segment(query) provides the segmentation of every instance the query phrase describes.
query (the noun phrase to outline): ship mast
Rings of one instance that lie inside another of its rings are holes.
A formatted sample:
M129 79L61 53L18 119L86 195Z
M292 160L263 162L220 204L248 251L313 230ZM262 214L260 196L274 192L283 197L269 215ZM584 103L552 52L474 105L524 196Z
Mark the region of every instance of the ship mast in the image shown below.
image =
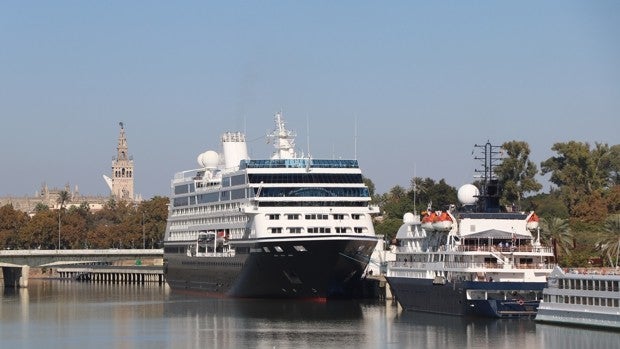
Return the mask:
M499 181L495 175L494 170L500 160L499 156L500 152L499 150L500 146L495 146L488 142L483 145L475 145L476 148L481 148L484 155L483 157L475 157L475 159L483 161L483 169L479 170L475 170L475 172L482 173L482 184L481 193L478 197L483 199L481 202L483 212L500 212L500 199L501 193Z
M271 159L289 159L297 157L294 147L295 147L294 141L296 134L292 131L286 129L285 124L282 118L281 112L275 113L275 121L276 127L272 133L267 135L268 142L272 142L276 150L274 152Z

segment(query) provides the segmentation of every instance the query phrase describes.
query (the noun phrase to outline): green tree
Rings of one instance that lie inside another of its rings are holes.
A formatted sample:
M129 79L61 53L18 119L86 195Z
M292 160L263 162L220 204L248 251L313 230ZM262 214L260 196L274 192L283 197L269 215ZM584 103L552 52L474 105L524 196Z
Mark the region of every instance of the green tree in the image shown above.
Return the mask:
M541 191L542 186L535 178L537 171L537 167L535 163L529 159L530 151L528 143L521 141L511 141L503 144L502 149L506 152L507 156L494 170L499 179L500 184L503 188L501 203L504 205L511 205L515 204L520 208L522 199L526 193Z
M558 186L561 191L563 199L571 214L575 214L575 207L581 200L597 192L603 192L611 187L618 179L618 150L618 146L610 147L606 144L596 143L594 149L590 150L590 144L581 142L571 141L567 143L555 143L552 148L558 155L541 162L541 174L551 173L550 181Z
M411 181L411 189L408 193L409 200L413 203L414 197L414 189L415 191L415 200L417 211L425 210L428 204L432 204L433 209L439 209L443 210L447 209L449 205L458 203L456 188L449 185L442 179L436 183L432 178L426 178L414 177Z
M168 213L168 206L169 199L166 197L156 196L149 200L142 202L139 207L139 211L143 214L142 226L143 230L143 240L145 248L154 248L158 246L163 239L165 230Z
M52 249L57 247L55 243L57 235L57 214L49 209L38 213L32 217L24 228L20 231L20 243L23 248L32 249Z
M541 219L540 223L541 225L541 238L552 245L554 258L557 263L559 255L558 251L563 254L570 255L573 242L573 235L570 230L569 225L567 220L556 217L546 218L547 217Z
M539 217L556 217L566 219L570 217L568 210L560 195L560 191L555 189L551 189L550 193L543 193L524 198L522 205L522 208L527 211L536 211Z
M25 227L28 222L29 218L27 214L19 210L15 210L11 204L8 204L0 207L0 249L4 249L8 248L12 249L16 249L20 247L20 240L19 235L21 230Z
M34 212L35 214L40 212L42 211L49 210L49 206L40 202L38 203L37 203L34 209Z
M68 203L71 199L70 193L65 190L59 191L59 195L57 199L57 203L59 203L58 218L58 247L56 248L60 249L61 247L61 216L63 211L64 211L66 203Z
M620 214L615 214L608 217L603 226L602 236L595 246L603 253L612 267L619 267L620 249Z

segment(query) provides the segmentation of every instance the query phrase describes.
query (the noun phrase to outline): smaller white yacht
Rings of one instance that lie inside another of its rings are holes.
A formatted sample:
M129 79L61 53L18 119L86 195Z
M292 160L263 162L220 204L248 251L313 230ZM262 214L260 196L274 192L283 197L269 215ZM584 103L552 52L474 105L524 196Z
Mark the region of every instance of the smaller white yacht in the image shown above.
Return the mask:
M539 306L536 321L571 325L620 329L620 275L612 275L569 273L565 273L560 267L556 267L549 276L548 285L543 291L543 299Z
M434 211L429 207L422 218L417 214L406 213L397 234L396 261L388 263L386 278L396 299L404 310L483 317L526 317L535 315L549 274L554 266L552 248L541 245L538 227L538 218L534 212L507 211L502 209L499 202L501 187L493 172L495 148L488 142L484 147L484 175L481 190L469 183L459 188L458 197L461 204L460 210L453 204L448 210Z

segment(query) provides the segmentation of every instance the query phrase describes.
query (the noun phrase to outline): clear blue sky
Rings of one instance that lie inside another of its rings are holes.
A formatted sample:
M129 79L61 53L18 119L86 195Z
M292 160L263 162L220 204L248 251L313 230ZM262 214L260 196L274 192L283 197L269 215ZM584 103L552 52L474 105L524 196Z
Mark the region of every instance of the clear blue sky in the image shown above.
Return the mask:
M273 114L282 108L289 127L298 131L297 147L305 151L308 141L314 158L352 158L355 154L355 123L357 119L357 155L365 175L374 181L379 193L399 184L407 188L413 175L445 180L454 187L471 181L476 164L471 154L474 143L519 140L529 142L535 163L553 156L552 144L571 140L620 144L620 1L223 1L5 1L0 4L0 157L0 195L33 195L44 181L51 186L78 185L83 194L109 194L101 174L110 174L111 159L115 155L119 121L125 122L130 152L135 159L136 191L145 198L168 194L173 173L197 167L196 156L207 149L218 149L221 132L246 130L252 158L269 157L271 149L261 137L273 127Z

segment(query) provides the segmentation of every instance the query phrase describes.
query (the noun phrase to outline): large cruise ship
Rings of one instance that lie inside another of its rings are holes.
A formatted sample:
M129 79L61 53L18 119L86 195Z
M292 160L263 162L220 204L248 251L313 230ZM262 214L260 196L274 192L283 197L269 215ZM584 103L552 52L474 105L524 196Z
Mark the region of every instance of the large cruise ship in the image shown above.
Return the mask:
M543 292L543 300L540 305L536 317L536 321L579 326L608 328L620 330L620 276L611 274L602 275L598 274L565 273L560 267L556 267L549 277L548 286Z
M397 232L396 260L388 264L387 280L395 297L403 309L446 314L491 317L535 316L546 282L546 278L554 266L552 249L541 245L538 230L538 219L534 212L506 211L501 209L499 202L500 192L499 184L493 172L496 160L493 156L497 152L489 142L480 147L484 152L484 167L481 190L471 184L464 185L458 191L458 198L462 205L458 212L454 205L444 211L434 211L429 207L422 218L410 212L404 215L404 222Z
M275 131L267 136L276 148L270 159L249 159L244 133L225 133L222 137L222 153L207 151L197 156L200 168L177 173L172 181L172 194L164 243L164 271L166 280L172 289L204 292L233 297L270 298L317 298L350 297L357 291L371 254L377 243L371 217L379 210L370 204L369 190L365 184L357 160L316 159L297 155L294 145L294 133L286 129L281 114L275 114Z

